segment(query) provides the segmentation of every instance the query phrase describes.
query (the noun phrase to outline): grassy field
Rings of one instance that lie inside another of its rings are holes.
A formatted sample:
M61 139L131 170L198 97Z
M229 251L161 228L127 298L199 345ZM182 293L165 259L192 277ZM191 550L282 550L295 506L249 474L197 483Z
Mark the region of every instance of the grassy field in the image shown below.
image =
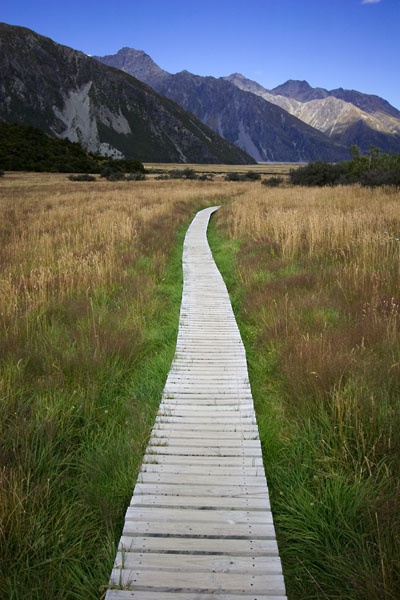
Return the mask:
M9 173L0 181L0 517L0 597L15 599L100 599L107 582L123 520L174 351L181 290L181 247L185 230L195 211L207 205L222 204L210 227L210 241L229 288L248 353L250 374L289 599L395 600L399 598L400 526L400 360L399 327L400 224L399 193L355 187L317 190L287 187L271 190L257 182L165 181L75 183L60 175Z
M123 519L174 352L181 291L181 243L194 211L220 199L220 189L211 184L177 182L173 189L169 182L117 183L72 183L63 175L7 174L0 182L0 519L0 597L10 599L100 599L102 586L107 584Z
M355 600L398 599L400 595L400 339L399 335L400 315L400 194L392 191L346 188L261 190L255 186L217 214L211 237L217 260L229 284L247 348L251 380L289 599L328 599Z

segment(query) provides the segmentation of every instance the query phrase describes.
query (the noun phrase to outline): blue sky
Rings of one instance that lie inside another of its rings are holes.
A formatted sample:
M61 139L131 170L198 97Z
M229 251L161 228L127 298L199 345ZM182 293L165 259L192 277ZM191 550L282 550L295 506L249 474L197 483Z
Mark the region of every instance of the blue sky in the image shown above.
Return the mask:
M93 55L115 54L121 47L127 46L146 51L160 67L172 73L186 69L194 74L220 76L238 72L270 89L290 79L306 79L311 85L330 89L342 87L380 95L400 110L400 0L139 0L63 0L0 0L0 21L30 28L61 43Z

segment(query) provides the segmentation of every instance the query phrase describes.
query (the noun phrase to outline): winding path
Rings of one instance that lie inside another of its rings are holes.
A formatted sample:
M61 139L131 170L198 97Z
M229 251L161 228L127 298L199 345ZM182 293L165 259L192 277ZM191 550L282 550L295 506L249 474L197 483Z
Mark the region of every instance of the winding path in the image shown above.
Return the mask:
M186 234L183 253L184 284L176 352L167 380L159 410L126 518L106 600L286 600L285 588L275 534L248 376L245 352L224 282L214 262L206 237L209 218L218 206L198 212Z

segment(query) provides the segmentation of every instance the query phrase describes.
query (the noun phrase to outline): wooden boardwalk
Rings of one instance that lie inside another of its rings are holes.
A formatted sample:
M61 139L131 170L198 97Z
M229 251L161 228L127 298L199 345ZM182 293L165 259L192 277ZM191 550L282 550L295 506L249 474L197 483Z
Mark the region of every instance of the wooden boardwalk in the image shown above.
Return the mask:
M187 231L183 254L184 282L176 353L168 376L159 410L125 522L106 600L286 600L285 588L275 535L249 381L245 353L225 285L211 255L206 236L209 217L218 207L199 211Z

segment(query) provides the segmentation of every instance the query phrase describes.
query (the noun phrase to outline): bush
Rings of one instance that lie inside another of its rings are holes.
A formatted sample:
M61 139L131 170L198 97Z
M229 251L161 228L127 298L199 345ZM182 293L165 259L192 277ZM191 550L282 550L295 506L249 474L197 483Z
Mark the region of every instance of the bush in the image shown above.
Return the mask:
M400 170L393 170L385 171L382 169L373 169L375 170L368 171L361 173L360 180L361 185L371 187L376 187L386 185L390 185L400 187Z
M124 181L125 179L125 174L121 171L115 170L109 172L108 175L105 176L108 181L114 181L112 182L119 181Z
M350 183L347 169L345 163L332 164L322 161L314 161L303 167L294 170L292 169L289 174L291 183L295 185L316 186L322 187L348 183Z
M281 177L271 177L267 179L264 179L260 182L264 185L270 187L277 187L283 183L284 181L285 180Z
M261 175L259 173L251 171L249 171L244 174L243 174L236 172L231 172L227 173L225 177L225 181L236 181L240 182L247 181L256 181L261 179Z
M253 181L257 181L261 179L261 174L253 171L247 171L244 177L245 177L245 180Z
M225 181L243 181L243 176L236 172L230 172L225 175Z
M101 171L100 175L103 178L109 179L110 175L112 178L117 172L119 176L121 174L124 178L124 173L120 166L117 164L108 163Z
M159 170L153 170L154 173L159 172L160 174L155 178L158 180L183 179L197 180L199 179L204 180L204 176L199 177L195 170L189 167L182 169L173 169L166 172L163 172Z
M194 180L198 178L198 177L194 169L190 168L184 168L186 169L176 170L171 170L168 174L169 178L172 179L192 179Z
M290 171L290 177L291 183L295 185L316 186L321 186L344 185L355 183L360 183L365 186L374 187L386 185L400 186L400 154L385 154L373 145L368 155L361 156L359 149L353 145L350 150L352 155L352 159L335 164L319 161L313 162L303 167Z
M89 182L96 181L96 177L92 176L94 175L84 174L79 174L77 175L70 175L69 178L70 181L84 181Z

